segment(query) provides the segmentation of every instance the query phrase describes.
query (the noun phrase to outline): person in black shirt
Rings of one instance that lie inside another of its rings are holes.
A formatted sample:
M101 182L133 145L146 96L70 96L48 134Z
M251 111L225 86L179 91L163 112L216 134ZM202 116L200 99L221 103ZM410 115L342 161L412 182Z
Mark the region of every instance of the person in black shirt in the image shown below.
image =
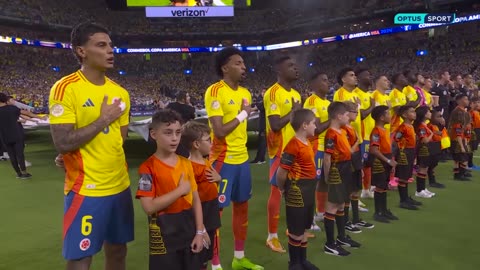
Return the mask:
M23 179L27 179L32 176L26 170L24 154L24 144L22 130L21 131L18 125L18 122L21 112L17 107L7 104L9 97L1 92L0 95L0 118L3 121L0 121L0 135L9 155L10 160L13 167L17 174L17 178Z
M265 163L266 147L266 122L265 109L263 101L263 97L267 89L263 89L261 93L258 97L256 101L255 106L258 110L259 111L258 126L258 133L259 131L258 140L257 153L255 159L250 163L261 164Z
M184 123L185 123L195 118L195 109L190 103L190 98L188 93L184 91L179 91L177 94L177 101L169 104L167 105L167 109L170 109L180 114Z
M443 71L439 73L439 79L437 83L431 90L431 94L439 97L439 106L435 107L435 109L439 111L443 111L443 114L444 118L447 122L448 124L449 114L449 104L451 100L451 98L448 84L449 84L450 79L450 75L448 71Z

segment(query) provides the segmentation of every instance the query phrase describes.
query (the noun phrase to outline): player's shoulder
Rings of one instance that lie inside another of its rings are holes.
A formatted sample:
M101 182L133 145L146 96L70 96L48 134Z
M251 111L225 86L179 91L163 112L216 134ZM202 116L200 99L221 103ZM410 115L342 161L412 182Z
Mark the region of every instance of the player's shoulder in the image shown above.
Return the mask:
M144 161L143 161L139 167L139 173L144 173L148 172L153 173L154 171L155 163L155 159L156 159L153 155L149 157Z
M221 90L222 89L226 86L224 82L222 80L215 83L214 83L208 87L206 92L205 95L207 97L212 98L216 98L220 96Z
M66 91L68 93L70 88L84 79L80 73L81 72L75 72L63 77L57 81L55 83L52 87L51 90L50 96L52 99L61 101L65 95Z
M248 90L249 89L243 86L239 86L237 91L239 91L242 95L247 97L250 96L251 96L251 92Z
M107 84L105 85L111 89L115 89L115 90L120 92L120 93L128 95L128 91L120 85L111 79L107 77L106 78L106 79Z
M265 94L264 100L269 101L274 101L282 94L282 90L283 88L277 83L276 83L273 85L268 89L267 90Z

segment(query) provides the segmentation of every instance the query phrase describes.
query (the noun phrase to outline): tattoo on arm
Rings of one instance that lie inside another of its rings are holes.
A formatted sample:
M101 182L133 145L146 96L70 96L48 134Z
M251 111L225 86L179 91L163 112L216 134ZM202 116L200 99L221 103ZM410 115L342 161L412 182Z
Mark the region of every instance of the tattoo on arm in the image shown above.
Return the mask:
M57 151L63 154L76 150L81 146L85 144L91 140L104 129L107 125L103 121L97 120L88 125L79 129L74 129L74 124L55 124L50 126L52 136L55 147Z

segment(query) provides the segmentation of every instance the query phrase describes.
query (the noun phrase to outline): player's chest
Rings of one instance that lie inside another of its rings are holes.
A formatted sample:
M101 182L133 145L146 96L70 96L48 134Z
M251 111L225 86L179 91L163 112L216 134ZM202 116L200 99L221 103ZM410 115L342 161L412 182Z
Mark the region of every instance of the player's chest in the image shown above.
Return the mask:
M222 109L225 114L238 114L241 110L243 102L243 99L246 98L236 94L228 94L230 95L226 95L224 99L223 98Z
M113 103L113 98L120 98L120 96L112 94L108 94L104 92L93 92L89 93L84 91L76 91L75 100L75 110L77 119L77 123L81 124L85 123L88 124L96 120L101 115L101 110L105 95L108 95L107 104Z

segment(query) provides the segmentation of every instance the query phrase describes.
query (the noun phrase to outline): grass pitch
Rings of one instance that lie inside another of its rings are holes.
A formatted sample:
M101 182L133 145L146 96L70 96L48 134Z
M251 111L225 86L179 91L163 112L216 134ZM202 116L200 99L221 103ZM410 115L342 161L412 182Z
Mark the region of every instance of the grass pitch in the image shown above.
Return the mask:
M345 258L327 256L322 249L325 239L324 233L316 233L317 237L309 242L308 258L321 269L352 270L389 268L389 270L422 269L450 270L455 269L477 269L480 264L477 244L480 237L476 234L480 221L477 204L480 187L479 173L475 171L472 182L457 182L452 180L451 163L441 163L437 170L438 180L448 186L443 190L430 189L438 194L435 198L422 200L424 204L419 211L409 211L398 208L398 196L396 192L389 192L389 207L401 219L391 224L375 224L376 228L351 236L363 244L362 248L352 251L352 255ZM41 270L64 269L64 261L61 255L63 204L63 172L54 166L53 160L56 155L48 131L36 131L27 134L26 159L34 164L28 169L33 175L33 179L26 181L17 180L8 162L0 162L0 212L2 216L0 228L0 270ZM265 247L267 232L266 204L270 189L267 181L268 165L251 165L254 184L253 197L250 202L249 221L249 231L246 249L247 257L262 265L268 270L287 269L288 255L274 253ZM135 201L136 239L129 245L127 269L135 270L148 269L147 220L138 201ZM148 157L152 150L140 137L133 135L126 141L125 146L132 183L132 190L136 189L137 175L136 171L140 163ZM229 269L233 254L233 239L231 227L231 209L227 208L223 216L221 258L225 269ZM284 213L282 205L282 214L279 233L282 243L286 246ZM103 254L101 253L94 258L92 269L98 270L103 269ZM362 214L363 220L372 221L372 212ZM368 208L373 212L373 200L365 199ZM414 185L410 185L410 194L414 193Z

